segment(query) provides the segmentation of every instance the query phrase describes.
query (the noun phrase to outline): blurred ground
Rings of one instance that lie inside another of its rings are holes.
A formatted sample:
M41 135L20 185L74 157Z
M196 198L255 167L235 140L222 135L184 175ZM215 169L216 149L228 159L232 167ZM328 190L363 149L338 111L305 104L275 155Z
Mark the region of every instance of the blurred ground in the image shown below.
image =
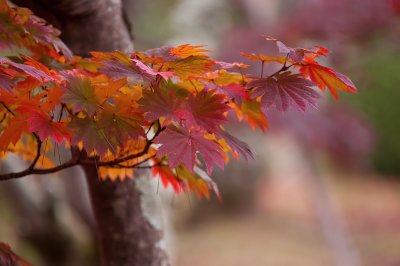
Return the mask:
M321 232L320 224L305 212L300 213L289 205L273 210L260 209L250 216L221 216L207 220L194 226L178 227L177 232L177 243L179 248L177 266L241 266L245 265L260 266L270 265L277 266L308 266L333 265L332 255ZM400 183L396 181L389 181L376 176L348 176L334 178L330 180L333 186L332 195L338 209L343 216L347 230L355 245L361 258L361 265L372 266L391 266L400 265Z

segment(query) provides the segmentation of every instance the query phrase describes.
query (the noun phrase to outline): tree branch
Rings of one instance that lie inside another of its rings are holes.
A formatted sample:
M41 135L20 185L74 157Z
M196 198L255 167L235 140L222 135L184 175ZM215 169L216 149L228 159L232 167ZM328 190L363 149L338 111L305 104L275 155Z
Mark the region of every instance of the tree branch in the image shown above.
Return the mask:
M73 159L62 164L51 168L41 169L32 169L29 167L26 169L22 171L5 174L0 175L0 181L3 181L27 176L36 174L37 175L42 175L55 173L62 170L79 164L79 160Z
M125 166L121 164L127 161L138 158L147 154L154 140L165 128L160 126L159 122L157 121L158 128L153 137L148 140L143 150L137 153L128 155L128 156L122 158L118 158L110 161L96 162L96 158L92 157L85 159L82 158L81 153L77 155L73 153L72 159L64 163L57 166L51 168L41 169L36 169L35 167L39 159L41 154L41 150L42 142L36 133L31 133L34 135L37 142L37 152L35 157L29 167L22 171L18 172L9 173L0 175L0 181L2 181L19 178L35 174L39 175L50 174L78 165L96 165L96 167L101 167L101 166L117 168L136 168L141 164L155 157L155 155L146 158L141 161L134 164ZM9 108L3 103L2 103L4 107L8 110Z
M36 165L37 162L40 157L41 153L41 150L42 142L39 137L36 133L32 133L34 136L37 143L37 150L36 155L30 166L29 165L28 170L33 170Z
M160 127L159 121L158 123L157 121L158 128L153 137L147 141L145 146L143 150L137 153L129 155L125 157L119 158L112 160L103 162L99 162L98 161L97 166L110 166L117 165L126 161L138 158L146 154L149 150L154 140L161 132L165 130L165 127ZM90 162L93 158L90 159L81 161L81 164L90 164Z
M156 155L151 155L153 156L150 156L146 158L139 162L135 163L131 165L127 165L119 164L113 165L110 167L115 168L120 168L124 169L135 168L139 167L141 164L146 162L156 157L154 156ZM150 168L153 167L152 165Z

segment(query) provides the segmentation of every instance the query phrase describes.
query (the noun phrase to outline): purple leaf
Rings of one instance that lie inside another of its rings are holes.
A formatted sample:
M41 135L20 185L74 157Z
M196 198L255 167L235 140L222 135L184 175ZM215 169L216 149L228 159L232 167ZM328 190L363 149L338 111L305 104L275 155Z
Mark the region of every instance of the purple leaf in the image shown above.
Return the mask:
M254 87L253 97L257 97L262 96L261 103L262 101L263 108L268 108L274 105L278 111L286 111L291 104L300 111L305 111L309 105L317 109L316 101L320 96L312 87L316 85L299 74L292 74L289 72L283 72L285 73L275 75L274 77L262 78L254 80L248 84L249 88Z
M6 74L4 74L0 72L0 88L3 89L7 90L8 92L12 93L12 89L15 85L15 84L10 76Z
M217 133L219 137L223 138L230 147L233 150L240 156L244 158L249 161L250 159L254 159L254 157L253 153L248 145L248 144L229 134L228 132L221 130L221 131Z
M16 63L12 61L5 58L0 58L0 64L6 64L13 67L23 71L24 72L29 75L40 81L49 80L47 81L53 80L53 78L42 71L32 66L23 64Z
M141 78L141 76L138 72L134 72L132 68L129 66L116 60L110 60L108 61L101 61L102 67L98 70L101 72L111 77L117 78L126 77L131 77L137 79Z
M137 65L135 66L144 73L141 75L149 75L153 77L159 75L166 80L174 76L174 73L172 72L159 72L155 71L151 68L144 64L140 61L135 59L132 59L132 61Z

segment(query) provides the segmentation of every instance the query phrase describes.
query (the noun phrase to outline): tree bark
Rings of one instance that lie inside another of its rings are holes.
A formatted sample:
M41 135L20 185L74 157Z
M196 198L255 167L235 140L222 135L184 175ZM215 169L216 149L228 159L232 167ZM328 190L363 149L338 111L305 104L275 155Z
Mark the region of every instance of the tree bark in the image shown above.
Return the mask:
M90 51L112 51L117 50L125 52L133 52L133 43L129 29L129 25L125 23L121 0L13 0L13 2L19 5L30 8L37 16L43 18L56 27L61 30L61 38L74 54L83 56L88 55Z
M149 185L148 175L140 178L131 179L127 178L123 181L112 182L99 180L97 170L94 166L88 166L83 168L85 171L97 226L98 237L100 248L102 266L158 266L169 265L167 254L164 249L163 234L161 227L162 220L159 215L154 192ZM62 31L61 37L74 54L85 56L91 51L112 51L116 50L127 52L133 52L133 44L129 28L124 19L121 0L13 0L16 4L30 8L33 12L58 28ZM158 214L158 218L153 215Z
M159 211L157 204L154 200L154 192L149 185L147 176L143 176L123 181L102 181L97 178L97 169L91 165L84 168L88 181L91 197L96 219L98 225L101 259L104 265L115 266L130 266L134 265L147 266L154 266L169 265L167 255L165 251L165 244L161 230L162 226L162 218L159 213L153 213Z

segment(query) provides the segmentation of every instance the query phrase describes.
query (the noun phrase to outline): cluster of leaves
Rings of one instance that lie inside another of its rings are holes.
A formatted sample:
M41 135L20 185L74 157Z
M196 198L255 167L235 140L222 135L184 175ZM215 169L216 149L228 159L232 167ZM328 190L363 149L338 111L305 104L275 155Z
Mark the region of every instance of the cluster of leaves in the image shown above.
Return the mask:
M89 164L96 165L101 178L122 179L133 175L133 169L151 168L165 186L171 185L177 193L184 190L195 191L199 197L209 197L209 189L219 192L209 176L215 166L223 168L231 154L236 158L252 159L253 155L247 144L228 133L224 127L230 115L247 122L251 127L266 130L268 126L266 110L272 107L285 112L291 105L301 111L317 106L316 100L320 97L318 89L322 91L327 87L336 99L338 90L357 92L354 84L345 76L319 64L316 59L327 54L328 50L322 47L315 47L311 49L292 48L275 39L267 37L268 41L276 42L280 56L241 53L245 56L261 64L276 63L280 65L275 73L265 74L262 67L261 75L256 78L245 73L247 65L240 63L227 63L213 60L203 46L182 45L175 47L165 47L128 54L117 52L92 52L90 58L73 57L57 37L58 32L25 9L8 7L4 2L0 7L0 40L2 47L23 47L30 52L13 57L0 57L0 152L4 156L11 152L20 154L32 164L21 172L0 175L3 180L33 174L53 173L71 166ZM71 150L71 158L64 162L55 154L67 148Z

